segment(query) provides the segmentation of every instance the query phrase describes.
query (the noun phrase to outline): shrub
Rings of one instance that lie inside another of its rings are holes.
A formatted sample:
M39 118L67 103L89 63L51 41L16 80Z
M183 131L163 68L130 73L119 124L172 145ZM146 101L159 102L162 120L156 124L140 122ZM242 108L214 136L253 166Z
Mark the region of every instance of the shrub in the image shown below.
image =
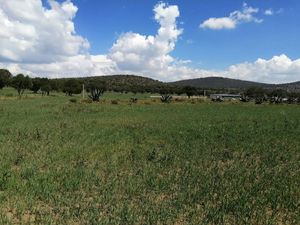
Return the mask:
M72 103L77 103L77 99L73 98L68 100Z
M224 100L224 99L218 96L217 98L212 98L212 101L215 102L223 102Z
M256 98L255 99L255 104L262 104L264 100L263 98L258 97Z
M250 100L251 99L247 96L241 96L240 99L241 102L249 102Z
M138 98L134 97L131 97L130 100L131 103L137 103L138 102Z
M7 93L9 94L5 94L5 97L11 97L15 96L11 93Z

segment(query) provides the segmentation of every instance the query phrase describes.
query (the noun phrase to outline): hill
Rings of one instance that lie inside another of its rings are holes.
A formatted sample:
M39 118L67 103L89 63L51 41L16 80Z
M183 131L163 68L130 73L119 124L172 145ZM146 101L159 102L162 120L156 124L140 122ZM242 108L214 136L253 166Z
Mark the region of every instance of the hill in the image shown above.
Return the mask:
M251 87L255 86L262 87L266 87L275 86L269 84L254 82L228 78L218 77L207 77L205 78L200 78L185 80L178 81L170 83L171 84L181 86L192 86L200 88L213 88L217 89L228 88L234 88L238 89L242 88L242 89Z
M291 83L279 84L271 84L235 79L220 77L212 77L200 78L185 80L181 80L173 82L164 82L157 80L151 78L133 75L111 75L107 76L102 76L86 77L72 78L85 82L94 80L97 81L105 81L109 90L120 92L149 92L156 93L165 88L171 88L174 90L186 86L192 86L198 88L206 89L246 89L252 87L261 87L267 89L284 89L289 91L293 91L300 92L300 81ZM62 86L63 82L70 78L61 78L55 79L59 84L59 86Z
M106 84L108 89L111 90L119 92L135 91L138 92L152 91L165 85L166 84L160 81L145 77L132 75L111 75L109 76L102 76L86 77L74 78L72 79L77 79L84 82L91 81L104 81ZM58 79L53 79L56 80L60 83L65 80L70 79L68 78L62 78Z
M285 89L291 91L295 91L299 92L300 90L300 81L297 82L282 84L275 85L276 88Z

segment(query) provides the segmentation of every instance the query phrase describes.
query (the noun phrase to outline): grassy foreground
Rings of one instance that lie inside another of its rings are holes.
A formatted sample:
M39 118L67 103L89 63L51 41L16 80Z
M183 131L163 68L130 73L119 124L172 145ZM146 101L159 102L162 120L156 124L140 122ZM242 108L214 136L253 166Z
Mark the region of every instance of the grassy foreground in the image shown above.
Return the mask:
M27 96L20 100L10 97L3 97L0 102L0 224L300 224L300 188L300 105L262 105L222 103L199 103L193 104L186 102L163 104L147 100L130 106L125 98L117 104L111 104L109 99L100 104L71 103L66 96L59 95L54 97Z

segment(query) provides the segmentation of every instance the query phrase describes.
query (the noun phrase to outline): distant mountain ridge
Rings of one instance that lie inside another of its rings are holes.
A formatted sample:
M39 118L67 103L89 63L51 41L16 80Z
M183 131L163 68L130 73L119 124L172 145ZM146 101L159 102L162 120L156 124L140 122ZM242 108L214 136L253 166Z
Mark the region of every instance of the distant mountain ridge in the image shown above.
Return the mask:
M182 80L174 82L169 83L169 84L181 86L191 86L199 88L213 88L218 89L227 88L240 89L244 89L252 87L273 88L295 89L300 89L300 81L291 83L281 84L271 84L249 81L220 77L207 77L205 78L199 78L186 80Z
M247 88L255 86L261 87L272 86L269 84L256 82L240 80L239 79L235 79L220 77L207 77L205 78L200 78L184 80L173 82L171 84L182 86L191 86L199 88L217 88L215 89L222 88Z
M164 82L147 77L132 75L109 75L107 76L79 77L73 79L85 81L95 80L100 81L105 81L110 89L117 90L123 89L123 87L129 87L126 89L133 89L137 87L140 90L144 89L146 91L150 89L161 88L168 86L178 87L191 86L198 88L217 89L246 89L252 87L260 87L268 89L283 89L291 91L295 91L300 92L300 81L295 82L291 83L277 84L271 84L249 81L228 78L222 77L209 77L192 79L175 81L176 82ZM69 78L60 78L56 80L65 80Z

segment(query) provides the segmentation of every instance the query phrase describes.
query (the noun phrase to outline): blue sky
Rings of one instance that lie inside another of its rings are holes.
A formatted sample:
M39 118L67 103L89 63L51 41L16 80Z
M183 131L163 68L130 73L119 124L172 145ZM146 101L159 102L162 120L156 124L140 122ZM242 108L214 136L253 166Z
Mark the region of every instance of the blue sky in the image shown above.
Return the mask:
M152 0L112 0L108 1L90 0L25 0L21 3L17 0L0 0L0 25L4 26L4 31L16 36L17 41L0 36L0 46L4 46L0 54L0 66L5 66L16 72L26 72L33 75L50 76L77 76L100 75L123 73L131 73L168 81L173 80L209 76L221 76L272 83L290 82L300 80L300 2L296 0L250 0L246 1L234 0L178 0L161 2ZM8 25L7 21L15 25L13 32ZM168 31L164 34L159 34L161 29Z
M187 1L168 1L169 4L175 4L179 6L181 15L178 20L179 24L178 26L184 29L183 33L171 55L177 58L193 60L193 67L201 66L206 69L224 69L230 65L246 61L252 62L258 58L270 58L276 55L285 54L294 59L300 58L300 2L296 0L252 0L247 2L250 6L259 8L261 11L257 16L265 20L261 24L251 23L243 24L232 30L222 30L220 31L199 29L199 24L208 18L213 17L221 17L229 15L230 12L241 9L245 1L235 0L228 0L224 1L216 0L189 0ZM152 9L157 2L152 0L142 1L133 0L129 1L119 0L106 1L90 0L73 0L74 4L78 6L79 10L75 20L76 28L79 34L88 38L92 46L91 50L92 54L106 53L121 33L131 31L143 34L155 34L159 25L154 21ZM263 11L271 8L275 11L281 10L282 12L272 16L265 16Z

